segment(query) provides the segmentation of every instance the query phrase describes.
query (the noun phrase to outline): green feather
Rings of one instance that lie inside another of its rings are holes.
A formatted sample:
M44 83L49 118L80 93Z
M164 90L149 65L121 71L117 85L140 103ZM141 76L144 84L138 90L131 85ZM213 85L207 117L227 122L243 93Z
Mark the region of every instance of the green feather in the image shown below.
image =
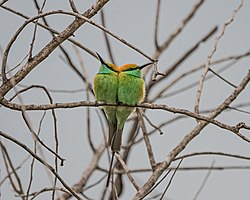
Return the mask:
M109 103L116 103L117 101L118 81L118 74L114 72L108 68L103 65L102 65L97 75L95 76L94 81L94 87L95 97L97 101L99 101ZM116 131L117 123L116 117L116 113L117 107L113 106L104 106L102 107L108 120L109 126L109 146L111 143L111 139L113 138Z
M122 72L118 72L119 68L113 65L107 63L103 63L94 79L94 88L96 100L98 101L110 103L122 103L131 105L135 105L143 101L144 95L144 82L141 76L141 70L138 68L128 68ZM108 120L109 128L109 143L112 151L119 151L121 146L122 140L122 132L126 121L129 116L135 109L131 107L119 106L103 106L103 109ZM129 67L128 65L125 67Z
M138 70L132 70L130 71L122 72L119 74L118 83L118 102L119 102L130 105L135 105L139 103L143 100L144 96L144 82L142 78L140 78L142 73ZM117 123L117 134L119 134L118 138L119 137L121 137L122 131L124 127L126 120L129 116L134 110L134 108L129 107L119 106L117 109L116 115ZM117 143L119 142L118 140Z
M134 71L130 71L128 72L123 72L119 74L118 83L118 102L125 103L125 104L134 105L139 103L143 100L145 91L144 87L144 83L143 79L138 77L134 76L135 72L133 75L129 74L133 72Z

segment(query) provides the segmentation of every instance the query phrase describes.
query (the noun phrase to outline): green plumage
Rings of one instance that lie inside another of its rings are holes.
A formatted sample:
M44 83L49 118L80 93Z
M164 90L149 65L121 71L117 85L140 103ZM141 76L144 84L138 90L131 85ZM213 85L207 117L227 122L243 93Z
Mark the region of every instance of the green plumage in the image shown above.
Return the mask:
M109 103L115 103L117 102L118 82L118 74L109 69L102 65L97 75L95 76L94 81L94 85L95 97L97 101ZM103 109L108 120L109 128L109 145L111 145L111 139L113 136L117 126L116 115L116 113L117 107L109 106L103 106Z
M95 76L94 81L94 86L95 96L98 101L101 101L111 103L116 103L117 99L118 83L118 75L117 73L112 71L109 69L105 69L104 65L103 67L102 65L97 75Z
M110 103L120 103L132 105L135 105L142 102L145 92L143 79L141 77L141 68L134 64L127 64L120 67L104 62L100 56L98 55L102 64L99 71L94 79L94 88L96 100L98 101ZM120 150L122 138L122 133L124 126L126 120L133 111L135 109L131 107L119 106L103 106L104 111L107 117L109 126L109 144L113 152Z
M130 105L135 105L139 103L143 100L144 96L144 82L142 78L141 79L141 74L139 70L138 69L139 72L137 76L133 75L132 72L134 71L125 72L121 72L119 75L118 80L118 102ZM132 107L125 107L119 106L117 109L116 117L117 121L117 126L118 134L121 133L124 126L126 120L129 116L134 110L134 108Z

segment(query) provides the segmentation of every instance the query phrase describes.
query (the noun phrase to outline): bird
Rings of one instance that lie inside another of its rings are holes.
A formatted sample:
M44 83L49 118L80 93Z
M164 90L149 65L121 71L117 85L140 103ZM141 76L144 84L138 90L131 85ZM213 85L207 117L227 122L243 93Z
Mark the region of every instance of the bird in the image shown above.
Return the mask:
M118 105L116 106L101 106L107 118L109 129L109 133L108 144L111 148L112 154L110 169L112 166L113 158L115 152L119 152L121 148L122 140L122 134L125 123L130 114L134 111L135 107L121 106L124 104L134 106L140 103L144 100L145 94L145 84L143 79L141 70L145 67L150 65L153 63L149 63L139 66L136 64L125 64L119 67L114 64L107 62L97 53L96 53L101 63L98 73L94 76L94 91L95 97L98 102L111 103Z
M142 76L141 69L153 63L148 63L139 67L137 64L126 64L119 67L109 62L105 62L101 56L97 52L97 55L101 63L100 69L94 78L94 92L96 100L100 102L108 103L121 104L125 104L134 106L140 103L144 100L145 94L145 84ZM103 106L102 109L103 109L108 120L109 130L109 136L108 143L111 147L111 151L120 151L122 138L122 133L126 120L129 116L134 110L134 107L118 106Z

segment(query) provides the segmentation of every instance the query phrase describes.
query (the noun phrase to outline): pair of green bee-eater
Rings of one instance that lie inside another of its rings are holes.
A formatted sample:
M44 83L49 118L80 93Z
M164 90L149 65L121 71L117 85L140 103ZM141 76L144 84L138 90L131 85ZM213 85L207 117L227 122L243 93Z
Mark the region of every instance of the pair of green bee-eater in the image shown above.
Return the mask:
M97 101L109 103L121 103L129 105L135 105L142 102L144 98L145 94L145 88L144 81L141 75L141 69L153 63L148 63L144 65L140 66L133 64L126 64L119 67L113 64L104 61L99 54L97 54L100 60L101 64L100 68L94 79L94 90L95 96ZM119 151L121 146L123 128L126 120L133 111L135 109L132 107L118 106L102 106L108 120L109 130L109 136L108 143L111 147L111 151L115 152Z

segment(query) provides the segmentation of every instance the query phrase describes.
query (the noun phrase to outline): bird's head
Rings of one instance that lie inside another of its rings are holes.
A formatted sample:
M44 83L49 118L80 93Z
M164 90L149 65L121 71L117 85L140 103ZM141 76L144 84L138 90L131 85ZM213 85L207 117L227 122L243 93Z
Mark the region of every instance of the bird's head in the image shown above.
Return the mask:
M121 73L123 73L137 77L141 77L141 70L145 67L153 63L147 63L147 64L140 66L139 66L136 64L126 64L119 67L120 74Z
M114 72L119 73L119 68L115 65L111 63L105 62L100 55L96 52L97 55L100 61L102 66L100 66L104 68L102 69L105 70L105 68L110 71L110 70Z
M99 54L97 52L97 55L102 65L109 69L110 70L117 73L122 73L129 74L134 76L141 77L141 70L145 67L150 65L154 63L148 63L140 66L136 64L126 64L119 67L118 67L115 65L111 63L105 62Z

